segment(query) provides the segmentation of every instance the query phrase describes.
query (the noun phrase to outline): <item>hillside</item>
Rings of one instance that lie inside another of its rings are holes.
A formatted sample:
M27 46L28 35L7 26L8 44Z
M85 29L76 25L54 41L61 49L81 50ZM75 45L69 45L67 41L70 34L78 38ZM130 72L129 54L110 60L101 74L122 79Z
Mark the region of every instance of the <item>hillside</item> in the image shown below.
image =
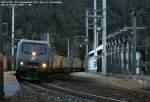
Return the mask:
M64 4L60 5L53 4L45 5L33 5L29 7L25 6L26 7L16 7L15 10L15 37L17 38L32 37L30 36L34 34L38 36L39 36L46 32L49 32L53 45L55 48L56 53L58 53L62 55L66 55L67 53L67 42L66 38L72 38L77 35L85 35L85 9L88 8L92 8L93 6L93 0L62 0ZM150 1L148 0L107 0L107 27L108 34L125 26L131 26L131 13L134 11L149 11L150 9L150 5L149 7ZM1 15L3 16L3 18L2 22L7 22L8 24L9 36L11 36L11 9L7 7L3 7L3 11ZM92 30L91 32L90 30L90 37L91 45L92 47L93 34ZM102 2L101 0L97 0L98 2L98 9L101 9ZM145 25L143 24L147 21L147 26L149 22L144 19L140 19L141 24ZM84 51L79 51L78 54L83 57L84 55ZM148 33L144 36L149 38L149 37ZM3 32L6 32L5 31L4 27L2 27ZM72 45L70 46L74 46L73 41L72 39ZM82 49L84 48L79 48Z

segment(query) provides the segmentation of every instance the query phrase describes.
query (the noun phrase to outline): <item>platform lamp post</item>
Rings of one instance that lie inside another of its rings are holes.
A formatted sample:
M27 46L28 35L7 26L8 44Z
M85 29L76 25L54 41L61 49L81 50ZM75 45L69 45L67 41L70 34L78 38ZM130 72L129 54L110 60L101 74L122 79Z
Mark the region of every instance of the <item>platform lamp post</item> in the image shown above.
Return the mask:
M71 53L70 49L70 45L71 39L69 38L65 38L66 41L67 39L67 54L68 62L70 69L72 66L72 65L71 61L72 63L71 58L70 51Z
M68 58L69 68L71 66L70 63L70 39L68 37L67 42L67 50L68 48L67 53Z

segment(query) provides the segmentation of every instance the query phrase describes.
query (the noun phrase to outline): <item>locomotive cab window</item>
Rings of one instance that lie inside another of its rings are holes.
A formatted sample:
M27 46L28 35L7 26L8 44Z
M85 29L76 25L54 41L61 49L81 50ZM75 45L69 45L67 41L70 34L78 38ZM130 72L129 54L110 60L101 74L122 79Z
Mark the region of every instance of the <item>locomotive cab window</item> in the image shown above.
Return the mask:
M30 54L33 52L35 52L39 55L47 54L46 53L46 45L42 44L26 43L25 42L22 46L22 52Z

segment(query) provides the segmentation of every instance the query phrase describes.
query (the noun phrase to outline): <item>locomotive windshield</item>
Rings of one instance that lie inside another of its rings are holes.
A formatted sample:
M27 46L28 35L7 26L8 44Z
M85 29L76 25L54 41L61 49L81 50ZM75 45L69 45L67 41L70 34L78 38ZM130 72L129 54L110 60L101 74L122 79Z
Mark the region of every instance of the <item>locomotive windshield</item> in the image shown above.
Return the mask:
M31 54L34 50L38 55L41 54L39 55L44 54L46 53L46 45L42 44L32 43L24 43L22 47L22 51L25 53Z

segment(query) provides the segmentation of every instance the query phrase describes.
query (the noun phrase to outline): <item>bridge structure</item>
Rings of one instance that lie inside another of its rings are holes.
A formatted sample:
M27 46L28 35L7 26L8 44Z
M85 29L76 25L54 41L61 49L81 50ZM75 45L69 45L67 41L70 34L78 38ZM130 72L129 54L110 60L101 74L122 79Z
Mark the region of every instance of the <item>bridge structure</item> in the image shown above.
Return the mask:
M107 73L115 73L129 75L133 75L144 74L143 70L144 71L148 70L149 64L147 56L148 56L148 50L149 44L145 44L141 46L136 45L138 44L136 43L140 43L139 45L141 45L141 43L142 42L137 42L137 34L142 34L138 31L145 31L148 29L147 26L143 26L141 27L137 26L137 18L138 16L149 17L149 14L141 12L138 12L134 13L133 11L132 16L132 27L125 27L112 33L107 36L107 43L106 47L107 57ZM102 58L103 54L102 52L98 55L98 59L97 66L98 66L97 71L101 72L102 70ZM144 51L144 55L143 53L142 51ZM103 50L102 48L101 50Z
M133 60L133 46L132 41L133 37L130 31L126 30L119 30L121 31L114 32L114 34L109 35L107 38L107 61L108 69L108 73L116 73L127 74L131 73L129 74L134 74L136 71L135 67L134 69L133 66L133 62L132 64Z

